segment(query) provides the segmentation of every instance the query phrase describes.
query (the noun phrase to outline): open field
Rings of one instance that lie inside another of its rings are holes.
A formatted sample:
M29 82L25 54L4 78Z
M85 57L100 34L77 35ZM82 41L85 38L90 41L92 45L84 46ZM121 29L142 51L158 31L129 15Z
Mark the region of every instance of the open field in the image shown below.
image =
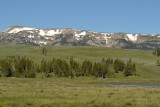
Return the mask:
M22 56L26 56L33 60L37 63L40 63L41 59L46 58L44 59L60 58L68 60L68 58L72 56L78 61L88 60L95 61L99 61L103 58L118 58L126 61L131 58L136 64L137 68L137 72L140 76L123 77L121 73L116 74L116 78L99 79L95 77L81 77L72 79L62 78L55 78L55 77L47 79L48 78L42 78L41 74L36 76L38 77L33 79L23 78L8 78L0 77L0 107L160 107L160 87L123 86L99 85L99 83L119 82L122 83L160 83L160 68L156 64L157 57L152 55L152 51L136 50L119 49L99 47L73 47L69 46L57 47L53 47L49 46L45 47L48 51L47 56L42 55L41 50L42 52L42 47L30 46L25 45L13 46L4 46L0 45L0 58L8 56L18 55Z
M37 79L26 79L20 78L22 79L14 78L0 78L0 107L129 107L159 107L160 105L160 92L159 88L153 87L137 87L115 86L107 86L97 85L97 82L104 82L107 80L91 79L81 78L69 79L63 78L41 79L35 78Z
M154 51L139 50L119 49L112 48L98 47L80 47L64 46L60 46L55 47L49 46L44 47L48 50L47 56L42 55L42 47L37 46L19 45L13 45L15 46L7 45L1 45L0 48L0 58L4 57L9 56L15 55L26 56L33 60L37 63L39 63L43 58L48 59L52 59L53 57L58 58L66 59L67 60L72 56L78 61L88 60L95 61L99 61L103 58L118 58L127 61L131 58L136 64L137 68L137 74L141 75L139 76L141 77L134 77L132 78L155 80L159 80L160 78L160 67L156 66L156 61L158 58L151 53ZM123 78L121 76L121 74L117 74L118 79L119 78Z

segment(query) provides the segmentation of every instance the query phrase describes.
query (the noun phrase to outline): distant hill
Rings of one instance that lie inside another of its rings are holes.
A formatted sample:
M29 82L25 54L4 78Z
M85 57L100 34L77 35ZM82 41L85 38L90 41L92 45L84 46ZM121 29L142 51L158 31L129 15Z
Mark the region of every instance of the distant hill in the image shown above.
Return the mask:
M0 33L0 44L27 44L39 46L47 45L58 46L64 45L79 46L92 46L111 47L119 48L138 49L154 49L158 47L160 48L160 34L138 34L118 33L104 33L91 31L83 30L77 30L69 28L63 29L42 29L32 28L20 26L13 26Z

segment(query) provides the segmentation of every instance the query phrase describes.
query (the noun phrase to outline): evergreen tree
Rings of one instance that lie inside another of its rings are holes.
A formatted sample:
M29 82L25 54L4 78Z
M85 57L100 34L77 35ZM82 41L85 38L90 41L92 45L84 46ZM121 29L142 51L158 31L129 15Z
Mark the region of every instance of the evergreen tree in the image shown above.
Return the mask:
M89 76L92 72L92 62L90 61L84 61L83 60L81 69L82 71L82 76Z
M0 68L2 69L0 69L3 75L7 77L11 77L13 75L13 71L12 64L11 60L7 58L8 59L4 59L0 61Z
M114 69L112 65L109 65L107 69L107 71L106 76L110 78L116 77L115 76L115 74Z
M47 64L46 60L42 59L41 64L41 72L47 73L48 67L47 69Z
M136 64L134 62L132 66L133 71L133 75L136 75Z
M31 78L35 77L34 65L33 61L25 57L19 57L19 56L15 58L14 64L15 68L14 66L15 70L15 76L18 77L24 77Z
M153 51L153 55L160 56L160 49L158 48Z
M156 63L158 67L159 65L160 67L160 60L158 59Z
M118 59L117 58L114 62L113 68L114 68L115 73L118 73L119 71L123 72L125 67L125 63L122 61Z
M135 75L136 73L136 67L135 63L132 63L131 59L130 59L127 64L125 68L124 75L124 76L128 77L127 76Z
M71 57L69 63L70 61L70 71L71 71L73 75L77 77L81 75L80 68L80 66L78 62L74 60L73 61L73 57Z
M105 78L106 76L106 74L107 70L105 64L101 62L102 63L94 63L93 68L93 74L91 74L97 76L95 77Z
M42 49L42 53L43 55L47 55L47 49L43 47Z

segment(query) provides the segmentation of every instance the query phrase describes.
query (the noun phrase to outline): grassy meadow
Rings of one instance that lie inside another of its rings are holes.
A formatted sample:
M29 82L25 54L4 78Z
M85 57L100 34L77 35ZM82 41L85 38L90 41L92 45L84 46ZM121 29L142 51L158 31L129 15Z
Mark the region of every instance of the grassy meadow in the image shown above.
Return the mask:
M145 87L135 86L137 87L131 86L132 87L124 86L113 86L107 85L109 86L98 85L98 83L107 82L141 82L148 83L146 82L155 83L160 83L160 67L156 66L157 57L152 55L152 51L148 50L149 51L143 50L136 50L120 49L100 47L81 47L63 46L59 47L45 46L48 52L46 56L42 55L42 47L23 45L16 46L2 45L0 47L0 58L8 56L18 55L22 56L26 56L33 60L37 63L40 63L41 59L46 58L44 59L60 58L68 60L68 58L72 56L78 61L88 60L97 61L101 61L102 58L118 58L127 61L131 58L133 62L135 62L137 67L137 71L136 71L139 76L123 77L121 73L116 74L116 78L111 78L101 79L94 77L82 77L70 79L66 78L55 78L57 77L49 78L41 78L41 76L36 76L38 77L33 79L25 78L17 78L13 77L9 78L5 77L0 77L0 107L160 107L160 87Z
M44 47L48 50L47 56L42 55L42 47L37 46L19 45L18 46L16 45L13 46L9 45L1 45L0 48L0 58L8 56L18 55L22 56L26 56L33 60L37 63L41 63L40 62L43 58L46 59L52 59L53 57L58 58L69 60L67 59L73 56L75 60L80 61L80 62L86 60L97 61L101 61L102 58L118 58L122 60L128 61L131 58L134 63L136 63L136 71L139 76L140 74L140 77L135 77L140 79L159 80L160 78L160 67L156 66L156 61L158 58L151 53L154 51L138 50L120 49L101 47L82 47L62 46L58 46L54 47L52 46L48 46ZM121 74L117 74L117 77L121 78Z
M5 78L1 78L0 81L0 106L3 107L159 107L160 105L160 89L155 87L137 87L115 86L106 86L98 85L95 83L100 82L104 81L104 80L81 78L69 79L65 78L43 79L35 79Z

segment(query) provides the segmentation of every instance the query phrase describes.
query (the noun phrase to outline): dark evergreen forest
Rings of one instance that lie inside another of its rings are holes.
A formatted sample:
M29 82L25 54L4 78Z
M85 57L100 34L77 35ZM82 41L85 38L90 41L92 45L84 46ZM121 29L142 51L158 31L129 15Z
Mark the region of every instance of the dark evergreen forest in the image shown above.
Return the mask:
M106 59L102 58L103 59L99 62L94 62L89 60L85 60L81 62L76 61L73 57L69 58L68 60L53 58L50 60L48 60L42 59L40 64L35 63L34 61L30 59L25 56L22 57L18 56L8 56L8 57L1 59L0 60L0 66L1 76L11 77L24 78L35 78L37 74L41 73L45 74L45 77L49 78L53 76L60 77L72 78L82 76L94 76L98 78L101 78L114 77L116 72L117 73L121 72L123 73L125 77L133 75L136 75L136 64L131 61L133 60L129 59L127 62L119 59L114 59L110 58Z

